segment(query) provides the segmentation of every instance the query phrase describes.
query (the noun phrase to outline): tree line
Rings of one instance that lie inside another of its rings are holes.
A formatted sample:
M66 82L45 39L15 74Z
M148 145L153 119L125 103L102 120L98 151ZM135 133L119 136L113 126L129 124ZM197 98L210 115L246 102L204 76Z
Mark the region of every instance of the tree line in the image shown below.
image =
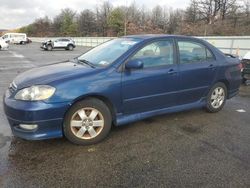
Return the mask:
M150 9L149 9L143 5L138 7L136 3L133 3L128 6L123 6L113 7L109 1L104 2L93 10L87 9L82 10L80 13L68 8L64 9L56 16L52 19L49 19L48 16L35 20L32 24L26 26L19 29L19 32L24 32L31 36L41 37L64 36L80 37L91 36L117 36L134 34L151 33L181 34L188 35L250 35L250 0L244 0L240 1L232 0L190 0L189 6L185 9L175 9L168 7L162 7L158 5Z

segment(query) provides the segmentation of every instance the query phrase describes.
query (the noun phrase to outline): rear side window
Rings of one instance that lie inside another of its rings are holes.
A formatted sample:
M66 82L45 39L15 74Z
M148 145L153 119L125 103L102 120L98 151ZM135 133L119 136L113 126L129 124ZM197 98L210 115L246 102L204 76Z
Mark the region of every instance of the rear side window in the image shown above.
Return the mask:
M166 40L164 40L153 42L145 46L138 51L131 59L137 59L141 60L144 64L144 68L156 67L160 66L169 65L174 63L173 54L173 44L172 40L168 39Z
M203 45L199 43L190 41L178 41L180 63L184 64L185 63L192 63L203 62L205 61L214 59L214 57L210 51Z

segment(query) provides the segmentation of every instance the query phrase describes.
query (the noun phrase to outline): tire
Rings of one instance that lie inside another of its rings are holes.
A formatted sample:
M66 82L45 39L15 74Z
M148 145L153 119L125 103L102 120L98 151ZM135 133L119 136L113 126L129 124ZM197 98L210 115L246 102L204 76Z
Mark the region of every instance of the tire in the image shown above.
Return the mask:
M207 96L206 106L206 110L211 113L219 112L223 107L225 104L227 97L227 88L224 83L220 82L218 82L211 88Z
M111 128L112 118L111 113L109 109L103 101L94 98L90 98L79 102L75 103L66 114L65 119L64 117L63 131L66 138L73 143L80 145L88 145L97 143L106 138Z
M47 49L48 51L52 51L53 48L52 45L47 45Z
M0 44L0 52L2 48Z
M67 49L71 51L74 49L73 45L68 45Z

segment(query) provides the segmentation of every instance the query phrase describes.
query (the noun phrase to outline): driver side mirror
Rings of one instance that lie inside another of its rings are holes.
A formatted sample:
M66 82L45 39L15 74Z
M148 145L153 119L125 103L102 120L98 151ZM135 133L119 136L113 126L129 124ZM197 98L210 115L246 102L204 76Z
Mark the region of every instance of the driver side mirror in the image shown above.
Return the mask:
M125 68L128 69L142 69L143 67L143 62L141 60L137 59L132 59L134 60L130 60L125 64Z

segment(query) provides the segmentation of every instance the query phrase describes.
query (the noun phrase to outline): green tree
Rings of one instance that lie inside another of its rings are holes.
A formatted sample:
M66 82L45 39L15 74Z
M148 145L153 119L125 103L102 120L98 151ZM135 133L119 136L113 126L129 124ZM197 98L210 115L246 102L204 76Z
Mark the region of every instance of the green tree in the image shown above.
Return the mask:
M68 9L63 9L59 15L55 17L54 22L54 30L58 35L69 36L76 36L77 34L77 29L76 16L76 12L72 10L67 8Z
M108 25L110 28L111 29L115 32L117 36L123 35L124 33L124 27L125 19L124 21L125 16L123 15L125 15L123 10L119 8L114 8L116 9L112 10L108 17Z

